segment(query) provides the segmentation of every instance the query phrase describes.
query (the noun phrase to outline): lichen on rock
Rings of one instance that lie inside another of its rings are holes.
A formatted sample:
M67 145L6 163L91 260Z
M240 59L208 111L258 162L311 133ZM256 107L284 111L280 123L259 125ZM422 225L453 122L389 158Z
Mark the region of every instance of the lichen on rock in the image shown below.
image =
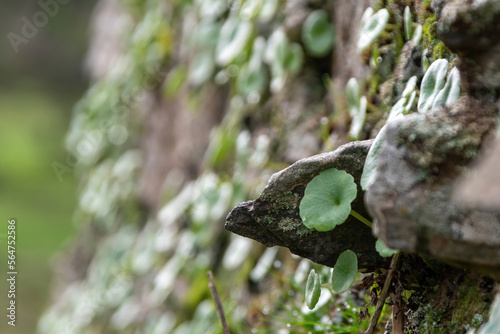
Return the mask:
M347 171L353 176L358 187L358 196L352 204L353 209L362 214L366 215L366 210L363 203L363 193L359 185L363 164L372 141L351 142L332 152L322 154L300 160L291 166L273 175L263 192L256 200L240 204L234 208L228 216L225 227L230 231L258 241L269 247L277 245L289 248L291 252L321 264L333 267L340 253L348 249L354 251L358 257L360 269L374 269L386 264L387 260L379 256L375 250L375 241L370 228L350 216L344 223L327 232L319 232L308 228L303 224L299 214L299 204L304 194L305 186L317 175L328 168L335 168Z

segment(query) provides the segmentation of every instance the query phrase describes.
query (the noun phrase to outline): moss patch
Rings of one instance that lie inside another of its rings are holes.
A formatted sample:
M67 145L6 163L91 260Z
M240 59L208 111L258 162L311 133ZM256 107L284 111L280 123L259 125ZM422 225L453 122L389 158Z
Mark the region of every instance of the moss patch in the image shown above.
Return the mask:
M413 333L464 333L473 328L477 328L487 320L489 308L494 296L494 280L464 270L450 269L437 277L438 284L433 287L426 287L413 293L409 298L408 329Z

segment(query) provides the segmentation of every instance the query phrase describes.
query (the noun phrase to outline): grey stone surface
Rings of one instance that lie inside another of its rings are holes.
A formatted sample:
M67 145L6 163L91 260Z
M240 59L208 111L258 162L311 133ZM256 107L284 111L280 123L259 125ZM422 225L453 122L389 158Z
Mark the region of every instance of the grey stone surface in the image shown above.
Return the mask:
M227 217L226 229L237 234L256 240L269 247L278 245L289 248L291 252L298 255L328 266L333 267L340 253L348 249L352 250L357 254L359 268L368 269L374 269L388 263L386 259L380 257L375 250L375 239L370 228L350 216L343 224L328 232L319 232L308 228L302 223L299 213L299 207L306 185L319 173L330 168L335 168L346 171L353 176L358 186L358 197L352 204L353 209L364 216L368 217L363 201L363 193L359 185L363 164L372 141L353 142L342 146L335 151L314 156L300 160L289 167L273 175L263 192L255 201L245 202L235 207Z
M478 164L472 168L458 185L454 194L459 202L470 208L485 210L500 213L500 140L497 140L493 145L482 152L482 156Z
M476 156L485 138L494 129L496 109L492 106L464 97L450 109L443 109L431 115L421 114L413 114L395 120L388 125L386 142L381 147L374 182L365 194L365 202L369 211L375 219L374 232L390 247L399 249L406 252L417 252L427 254L444 261L475 269L496 277L500 276L500 215L470 209L463 206L453 197L454 183L464 172Z

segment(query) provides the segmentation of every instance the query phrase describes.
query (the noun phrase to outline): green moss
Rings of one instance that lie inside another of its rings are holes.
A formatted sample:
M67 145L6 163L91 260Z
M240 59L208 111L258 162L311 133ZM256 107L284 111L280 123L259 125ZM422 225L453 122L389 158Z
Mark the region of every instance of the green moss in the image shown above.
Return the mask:
M411 333L421 334L425 333L440 334L445 334L464 333L471 328L478 328L481 324L485 322L489 310L489 306L494 294L493 283L488 282L488 278L482 277L477 274L461 270L451 270L439 276L440 284L437 290L431 287L420 291L416 291L410 298L412 304L418 307L412 307L410 317L411 323L415 326L411 328Z
M433 51L433 58L434 60L442 58L447 58L450 56L450 52L443 42L439 41L435 44Z
M444 58L449 58L451 54L449 50L442 41L438 40L436 36L437 20L436 15L428 13L430 15L426 18L422 28L422 32L423 48L428 50L431 52L433 60Z

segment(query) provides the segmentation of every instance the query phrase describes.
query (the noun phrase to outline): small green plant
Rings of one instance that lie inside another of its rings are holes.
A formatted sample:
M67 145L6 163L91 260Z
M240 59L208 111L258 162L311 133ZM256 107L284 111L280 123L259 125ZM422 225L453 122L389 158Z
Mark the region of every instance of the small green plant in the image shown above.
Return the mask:
M358 82L355 78L351 78L348 82L346 88L346 94L348 105L349 113L352 118L351 124L349 132L349 137L353 140L360 140L361 135L366 118L367 100L365 96L360 96L360 90Z
M398 250L392 249L385 245L385 243L380 239L378 239L375 246L378 253L383 257L390 257L398 252Z
M237 84L238 90L245 98L252 94L258 94L259 98L262 95L268 84L267 72L262 61L265 46L265 42L262 37L258 37L254 42L252 50L252 55L248 63L243 66L237 78Z
M388 120L389 121L400 115L406 114L410 113L414 103L416 95L416 90L415 90L417 78L416 76L412 76L408 81L402 94L401 98L391 109L389 113Z
M239 20L235 17L227 19L227 20L221 28L219 40L218 41L216 54L217 56L216 60L219 65L225 66L231 63L239 55L249 42L252 34L253 27L251 22Z
M272 33L267 42L266 49L264 53L264 58L271 68L272 77L271 84L271 92L277 92L282 88L288 75L295 75L301 70L304 58L302 47L298 44L293 42L291 44L282 29L278 29Z
M422 25L418 24L413 33L413 35L412 40L413 40L415 45L418 45L420 43L422 36Z
M190 67L188 80L190 84L195 86L199 86L203 84L209 80L214 72L215 66L213 56L210 51L206 51L196 55L193 60Z
M340 254L332 271L332 288L335 292L340 293L347 291L350 288L356 277L358 269L358 262L356 254L349 250L347 250Z
M420 96L418 104L418 111L421 113L429 112L444 105L449 106L456 102L460 93L460 76L457 68L452 69L445 86L445 81L448 68L448 61L445 59L439 59L434 61L427 70L422 80L420 91Z
M359 52L362 52L368 48L379 36L384 30L388 22L389 18L389 14L388 10L384 8L375 13L371 7L368 7L365 11L361 19L361 25L357 48Z
M410 40L410 39L412 35L412 21L411 14L409 6L406 6L404 12L404 24L405 34L406 40Z
M305 21L302 30L302 40L304 43L305 48L308 54L314 57L322 57L327 55L331 50L335 41L335 33L332 25L328 19L328 14L322 9L311 12Z
M351 202L357 197L357 187L353 177L346 172L332 168L322 172L311 181L307 186L305 190L304 196L300 204L300 215L304 225L309 228L324 232L332 230L337 226L345 222L349 215L353 213L357 215L351 208ZM371 223L365 219L363 222L371 227Z
M320 275L316 273L314 269L311 269L310 273L309 273L306 285L305 296L305 300L306 304L309 309L314 309L319 300L321 293L321 284Z
M453 67L450 72L447 79L446 83L444 87L437 95L432 105L432 109L436 109L444 106L448 107L455 103L459 96L460 92L460 74L457 68Z

